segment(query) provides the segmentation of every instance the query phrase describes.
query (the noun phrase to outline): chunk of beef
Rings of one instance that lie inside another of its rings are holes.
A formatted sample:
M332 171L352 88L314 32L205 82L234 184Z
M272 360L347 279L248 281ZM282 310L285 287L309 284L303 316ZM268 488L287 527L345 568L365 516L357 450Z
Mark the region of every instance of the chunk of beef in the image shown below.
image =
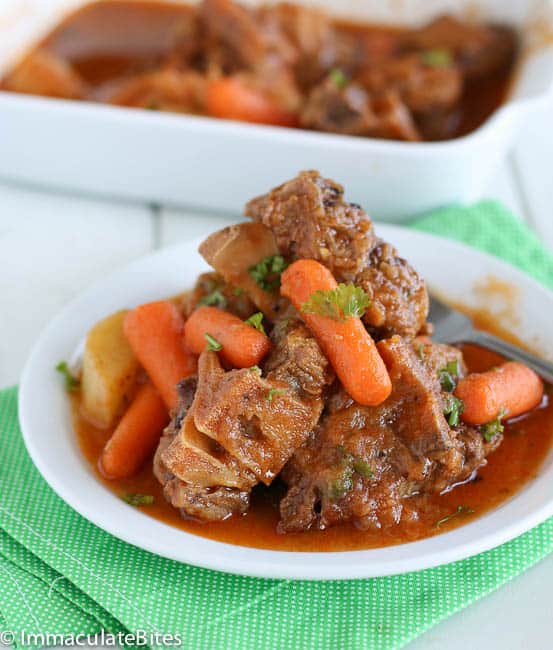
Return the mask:
M323 391L333 378L327 362L315 341L300 322L290 324L275 336L275 346L266 363L266 378L256 369L224 371L215 353L206 351L200 357L197 382L192 403L190 403L190 384L183 384L181 403L161 441L154 460L154 472L164 487L164 493L171 503L189 516L202 519L223 518L243 511L247 507L250 489L259 481L269 484L316 425L323 408Z
M334 64L336 60L336 49L335 28L328 14L316 8L288 3L281 3L271 6L261 6L258 10L257 15L263 30L267 33L279 34L280 38L284 37L293 49L293 54L289 60L293 65L293 70L301 88L307 88L319 80Z
M286 316L275 324L271 336L276 345L264 365L264 370L271 379L289 384L300 398L309 400L319 398L326 386L332 384L334 377L333 370L322 354L318 344L301 321L290 319Z
M329 78L313 88L308 97L300 116L301 125L307 128L334 133L416 141L420 138L415 125L409 112L397 94L390 92L373 99L360 84L349 83L342 88Z
M330 269L339 282L353 282L363 287L374 301L365 315L365 321L373 334L378 338L396 333L411 338L424 328L428 307L428 296L424 282L412 267L398 255L394 247L379 240L375 235L371 220L361 207L344 200L342 186L331 180L322 178L317 171L308 171L248 203L245 209L246 215L266 225L273 233L280 252L290 260L305 258L318 260Z
M392 89L383 94L373 97L371 104L374 113L377 119L377 127L372 134L375 137L389 139L395 139L409 141L419 141L421 137L416 125L410 112L404 101L397 92Z
M171 443L162 454L162 461L170 472L184 481L198 487L210 488L221 486L232 488L249 489L257 482L253 473L240 463L233 454L228 452L214 439L200 430L196 423L197 418L191 411L184 419L178 432Z
M255 475L258 480L270 484L296 449L303 443L316 424L324 406L321 394L327 378L327 362L314 340L302 325L285 336L268 363L270 368L265 379L254 369L233 370L227 373L222 369L215 353L202 353L199 364L199 383L193 406L194 422L199 430L214 440ZM307 357L303 365L294 365L294 359L289 359L298 346ZM311 367L314 362L319 374ZM298 375L293 374L292 370L298 370Z
M488 444L479 432L464 425L450 427L443 414L446 395L442 392L435 369L447 360L457 359L460 351L443 345L433 351L430 343L426 344L426 364L409 343L396 336L379 346L392 380L393 390L388 400L378 407L365 407L346 401L334 405L338 408L323 417L314 434L302 448L298 449L284 470L283 477L288 484L288 491L281 503L281 519L278 530L285 532L329 527L349 520L362 528L382 528L400 523L407 498L418 494L442 492L457 483L469 479L477 468L486 463L485 458L500 442L500 435Z
M461 350L453 346L432 342L428 337L422 337L413 341L413 347L417 355L428 371L430 375L435 381L439 380L440 371L445 369L450 362L456 362L459 370L459 378L465 377L466 372L466 368Z
M223 520L234 514L243 514L249 505L249 495L251 488L256 482L255 478L233 458L195 428L192 417L189 412L197 389L197 377L191 377L180 382L178 389L180 399L178 407L171 422L165 430L156 451L153 464L154 474L163 487L165 498L175 507L179 509L183 517L190 517L206 521Z
M367 265L357 276L355 282L366 291L372 301L364 314L364 321L369 329L377 338L386 337L396 334L413 338L423 328L429 308L429 300L425 283L415 270L401 257L393 246L378 239L370 252Z
M189 377L178 385L179 405L171 421L164 431L154 457L153 466L154 474L163 487L165 498L180 511L183 517L190 517L207 521L223 520L234 514L241 514L247 509L249 502L249 489L212 485L210 480L208 487L204 484L195 485L175 475L171 460L179 460L173 449L180 447L182 455L191 454L193 447L186 448L181 445L182 440L176 437L183 427L183 423L190 421L187 417L197 386L197 377ZM170 454L168 459L166 453Z
M410 44L419 50L431 50L440 49L452 52L456 60L461 66L467 78L472 79L490 75L502 68L509 66L512 62L516 53L517 41L515 33L512 29L503 26L475 24L460 20L452 16L445 15L437 18L427 25L413 32L409 40Z
M392 96L396 98L396 106L401 107L403 119L399 121L403 128L383 132L381 137L400 139L421 139L421 132L425 139L442 139L452 134L459 124L460 114L460 102L463 90L463 75L459 66L454 63L437 66L427 64L420 53L397 54L393 57L376 63L371 62L358 73L357 79L375 99ZM416 137L405 137L405 133L416 133ZM405 125L410 123L412 127L406 130Z
M195 393L197 388L197 375L193 375L182 380L177 386L177 392L179 400L178 406L176 412L172 414L172 420L165 430L163 435L175 435L180 428L193 402Z
M204 31L208 70L217 69L225 73L230 73L245 69L254 69L262 61L271 60L274 65L286 65L294 62L297 57L296 49L276 22L264 20L254 9L243 6L230 0L204 0L200 6L200 20Z
M379 343L379 351L388 369L393 385L392 396L381 406L389 421L394 420L394 433L408 448L411 454L420 459L424 459L423 464L427 465L428 460L447 468L452 475L457 475L463 460L458 453L456 439L443 414L444 402L438 375L432 372L433 366L427 367L419 358L413 347L400 337L395 336ZM403 473L411 474L411 464L402 467ZM424 479L427 473L410 477ZM455 348L452 354L458 354Z
M359 77L359 80L369 92L377 96L393 90L397 92L408 108L416 114L422 114L450 108L459 101L462 91L462 76L460 71L455 65L439 66L426 65L421 57L416 53L394 57L378 64L367 66Z
M233 70L237 67L246 67L252 65L264 55L264 44L262 35L259 31L253 11L230 0L204 0L200 6L200 18L205 33L206 47L212 57L215 50L217 63L225 68L227 72Z
M372 30L354 31L337 25L335 38L336 46L336 67L342 70L353 78L369 64L380 64L399 54L402 44L401 34L397 32L378 29Z
M320 84L314 87L308 95L300 116L300 122L303 127L318 130L336 133L354 135L369 135L374 132L377 124L376 118L370 107L368 94L361 86L352 83L343 88L338 86L331 78L327 78Z
M174 23L170 40L168 53L165 59L166 64L181 70L188 68L193 67L201 56L203 33L200 14L195 7L190 7L190 11L180 16Z
M338 279L352 280L363 268L375 238L371 220L362 208L344 201L344 187L329 179L324 179L317 171L306 171L262 196L255 198L246 205L244 214L262 223L272 231L281 254L290 259L309 258L318 260L327 265Z
M178 509L184 518L192 518L204 521L223 521L231 516L244 514L249 509L250 491L224 487L204 488L188 484L175 478L168 481L164 490L165 495L174 507Z
M318 80L335 62L334 26L328 15L315 8L282 3L272 6L262 6L256 9L242 6L230 0L204 0L200 9L201 22L204 28L206 44L208 69L219 68L224 74L243 70L258 71L262 68L276 70L289 69L302 88L306 88Z
M359 526L369 527L372 519L374 527L398 523L399 519L393 512L401 511L401 498L410 492L409 482L397 471L393 471L391 465L396 456L405 465L401 456L409 457L403 445L401 450L396 450L396 439L391 427L374 422L363 407L354 405L343 411L323 418L315 434L306 445L298 450L284 470L282 475L289 488L280 505L280 521L278 527L279 532L299 532L313 528L322 529L352 520Z
M341 84L329 77L313 88L307 97L300 120L303 127L331 132L412 141L421 139L416 123L420 121L427 128L433 117L439 117L440 121L455 110L461 97L463 86L462 74L457 66L428 66L418 53L409 54L397 54L392 57L371 60L355 73L353 82Z

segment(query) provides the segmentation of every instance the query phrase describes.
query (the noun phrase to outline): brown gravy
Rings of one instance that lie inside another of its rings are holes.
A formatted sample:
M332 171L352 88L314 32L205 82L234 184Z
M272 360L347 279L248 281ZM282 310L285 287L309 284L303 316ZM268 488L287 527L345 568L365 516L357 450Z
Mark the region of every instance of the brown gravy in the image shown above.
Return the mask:
M504 440L498 449L489 456L487 465L478 471L476 479L458 487L445 494L410 498L423 500L422 514L418 521L401 524L381 532L359 530L349 524L323 530L282 535L276 532L279 499L283 492L283 486L279 484L254 490L251 507L246 515L217 523L201 523L181 518L177 510L165 501L161 487L154 476L150 464L138 475L128 480L108 481L98 472L97 463L101 451L111 432L93 427L80 416L78 397L73 397L74 428L83 452L101 482L119 497L131 493L154 495L154 504L140 507L144 513L168 524L193 534L232 544L267 549L291 551L345 551L380 547L413 541L445 532L480 516L516 494L524 484L535 477L553 442L553 404L546 398L542 407L514 422L506 424ZM484 371L501 361L501 357L490 351L467 344L462 350L470 371ZM513 336L499 331L490 315L482 312L474 315L478 326L516 342ZM464 511L437 527L437 522L455 512L460 505ZM464 512L468 508L475 512Z

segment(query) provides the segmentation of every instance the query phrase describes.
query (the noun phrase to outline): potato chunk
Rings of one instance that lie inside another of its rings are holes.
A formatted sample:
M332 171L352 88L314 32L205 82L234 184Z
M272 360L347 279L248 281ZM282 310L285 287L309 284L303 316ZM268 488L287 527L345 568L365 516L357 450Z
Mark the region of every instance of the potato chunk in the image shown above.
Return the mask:
M90 331L87 337L83 359L81 382L83 415L98 427L107 428L112 425L127 401L134 387L139 364L123 332L123 321L128 311L123 310L113 314L98 322Z

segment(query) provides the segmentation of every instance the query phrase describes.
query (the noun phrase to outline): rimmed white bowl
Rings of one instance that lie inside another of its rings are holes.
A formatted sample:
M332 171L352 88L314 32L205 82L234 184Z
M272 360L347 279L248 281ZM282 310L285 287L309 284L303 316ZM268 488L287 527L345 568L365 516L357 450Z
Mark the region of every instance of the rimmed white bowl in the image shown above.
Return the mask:
M68 305L48 326L37 341L24 370L20 390L19 412L25 443L34 463L48 483L68 504L93 523L119 538L156 554L202 567L251 576L308 579L364 578L414 571L465 558L499 545L517 536L553 515L553 453L548 455L538 476L513 497L491 512L453 531L420 541L391 547L358 551L323 553L270 551L225 544L196 536L158 521L126 505L98 481L81 452L72 428L69 402L53 369L58 361L70 357L92 324L113 311L176 293L191 285L206 265L197 252L198 240L177 245L141 259L88 291ZM502 323L553 359L553 343L550 326L553 309L553 294L514 268L494 258L444 239L395 227L379 226L379 235L397 245L400 251L440 294L468 306L480 307L483 294L493 302L493 296L475 289L490 277L497 278L512 287L509 298L510 322Z

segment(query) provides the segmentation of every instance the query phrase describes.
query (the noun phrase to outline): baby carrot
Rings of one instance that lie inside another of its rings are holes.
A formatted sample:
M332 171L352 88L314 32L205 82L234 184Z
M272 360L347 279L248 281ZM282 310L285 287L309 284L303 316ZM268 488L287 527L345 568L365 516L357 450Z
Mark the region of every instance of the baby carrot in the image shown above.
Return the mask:
M298 119L296 114L280 106L263 92L249 85L237 77L226 77L213 80L208 83L206 94L206 105L208 114L214 117L250 122L292 127L298 125Z
M170 410L178 406L177 382L195 372L196 364L194 357L185 351L182 341L182 334L184 326L184 320L175 305L168 301L158 301L142 305L129 312L124 321L123 330L135 354Z
M187 349L195 354L199 354L210 344L215 351L219 351L222 357L232 366L238 368L244 368L257 365L268 352L271 346L269 338L264 334L246 323L236 316L219 308L206 306L198 308L189 316L184 328L184 342Z
M129 477L136 473L156 448L163 430L169 421L168 410L163 400L152 384L146 383L140 387L134 399L120 421L104 448L99 463L100 470L107 478L116 479Z
M361 404L372 406L380 404L388 397L391 391L391 382L385 365L371 337L359 317L351 316L344 320L337 320L315 313L304 313L301 307L318 291L332 291L338 286L331 272L316 260L303 259L295 262L285 270L281 277L281 294L289 298L311 330L346 390L354 400Z
M454 393L465 404L460 419L471 425L481 425L497 419L503 411L508 417L515 417L524 413L539 405L542 399L544 387L541 378L532 370L523 364L512 360L484 373L472 373L460 380Z

